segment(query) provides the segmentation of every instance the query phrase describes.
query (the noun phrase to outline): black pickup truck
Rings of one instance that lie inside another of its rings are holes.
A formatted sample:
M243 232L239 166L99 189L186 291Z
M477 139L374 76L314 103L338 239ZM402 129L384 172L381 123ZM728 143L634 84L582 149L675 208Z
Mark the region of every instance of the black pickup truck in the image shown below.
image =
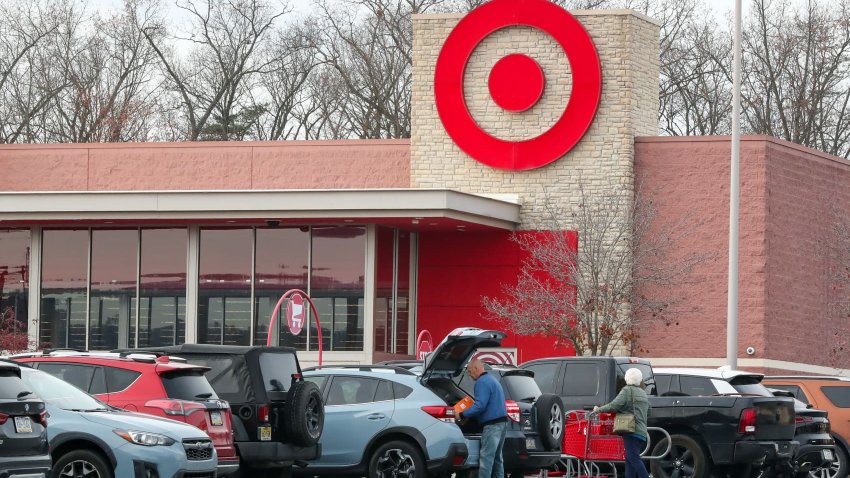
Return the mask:
M791 471L791 460L798 445L794 440L795 430L794 400L778 397L758 397L737 395L696 397L686 396L657 396L653 372L648 360L624 357L561 357L528 361L520 367L533 371L535 380L544 393L553 393L560 396L566 409L587 409L610 402L625 384L624 375L629 368L638 368L642 372L652 408L647 426L663 428L671 434L672 450L664 459L650 461L652 475L656 478L707 478L711 476L747 477L760 475L763 470L771 470L771 474L783 474ZM654 455L660 455L667 447L666 439L659 436L650 436Z

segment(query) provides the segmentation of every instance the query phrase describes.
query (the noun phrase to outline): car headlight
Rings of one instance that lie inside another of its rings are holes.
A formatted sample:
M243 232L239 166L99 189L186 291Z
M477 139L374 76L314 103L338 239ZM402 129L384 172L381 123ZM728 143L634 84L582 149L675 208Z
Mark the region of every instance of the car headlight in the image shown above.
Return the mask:
M155 433L115 429L114 433L131 443L144 446L169 446L174 444L176 441L164 435Z

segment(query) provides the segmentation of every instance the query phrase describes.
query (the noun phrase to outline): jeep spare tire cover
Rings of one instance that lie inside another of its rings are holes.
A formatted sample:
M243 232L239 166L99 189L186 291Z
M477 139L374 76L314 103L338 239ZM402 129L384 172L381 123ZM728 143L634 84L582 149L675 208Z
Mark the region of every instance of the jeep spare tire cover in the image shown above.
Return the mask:
M552 394L542 394L538 398L535 404L536 414L536 427L542 441L544 447L548 450L560 450L564 432L564 408L563 403L559 396Z
M287 395L285 428L288 437L295 446L312 446L317 444L321 436L324 422L324 407L320 391L315 383L302 380L294 383Z

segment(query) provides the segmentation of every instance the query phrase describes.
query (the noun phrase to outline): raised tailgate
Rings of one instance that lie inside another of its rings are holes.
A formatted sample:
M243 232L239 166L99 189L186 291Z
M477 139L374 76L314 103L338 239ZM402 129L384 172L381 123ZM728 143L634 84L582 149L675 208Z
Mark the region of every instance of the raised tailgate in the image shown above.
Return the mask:
M759 440L793 440L795 433L795 412L793 399L789 398L766 398L750 398L752 405L756 410L756 429L755 438Z

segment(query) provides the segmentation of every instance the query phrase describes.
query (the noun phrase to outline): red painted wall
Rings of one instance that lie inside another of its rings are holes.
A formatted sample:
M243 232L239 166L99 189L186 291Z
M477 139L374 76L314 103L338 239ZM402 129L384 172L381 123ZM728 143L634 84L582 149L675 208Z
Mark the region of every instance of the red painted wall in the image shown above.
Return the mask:
M574 355L573 351L566 347L555 347L555 339L541 336L517 336L506 325L483 319L482 296L502 297L502 284L515 284L523 257L523 253L517 244L510 240L511 232L503 231L468 232L424 232L420 234L419 249L417 334L424 329L430 330L436 346L453 328L468 326L506 331L509 335L503 343L504 347L516 347L518 351L517 358L519 363L534 359L553 356Z

